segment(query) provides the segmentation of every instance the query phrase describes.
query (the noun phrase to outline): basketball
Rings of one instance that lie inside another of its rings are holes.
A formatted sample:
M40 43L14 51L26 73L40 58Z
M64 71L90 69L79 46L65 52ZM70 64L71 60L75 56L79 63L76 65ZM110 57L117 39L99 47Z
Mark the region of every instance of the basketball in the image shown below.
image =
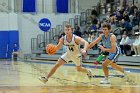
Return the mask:
M56 53L56 46L52 44L48 44L46 47L46 53L49 53L47 54L52 55Z

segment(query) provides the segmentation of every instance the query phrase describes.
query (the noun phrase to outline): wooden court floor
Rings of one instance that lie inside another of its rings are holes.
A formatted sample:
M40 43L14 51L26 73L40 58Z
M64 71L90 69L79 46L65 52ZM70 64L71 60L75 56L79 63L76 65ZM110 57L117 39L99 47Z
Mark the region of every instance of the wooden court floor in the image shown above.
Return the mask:
M0 61L0 93L140 93L140 67L136 67L128 66L130 67L124 66L123 66L127 71L131 80L130 82L126 82L121 73L116 71L112 69L108 70L110 71L110 76L109 81L110 79L111 84L100 84L100 80L102 80L104 75L103 74L101 67L95 68L93 64L84 64L83 66L92 70L92 73L96 75L98 77L94 77L91 79L89 79L86 74L81 73L77 72L73 64L71 63L65 65L59 68L56 72L49 80L46 84L44 84L38 80L38 77L48 73L55 63L56 62L45 62L35 61L33 62L29 61L24 62L26 61L19 62L21 61L16 62L8 61Z

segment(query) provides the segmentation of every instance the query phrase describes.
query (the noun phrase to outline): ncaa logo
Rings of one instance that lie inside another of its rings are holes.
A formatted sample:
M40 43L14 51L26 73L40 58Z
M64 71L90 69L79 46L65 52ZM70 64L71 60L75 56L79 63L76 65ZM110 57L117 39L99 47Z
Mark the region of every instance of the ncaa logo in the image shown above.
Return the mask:
M45 18L44 18L40 20L39 23L39 27L42 31L46 32L49 31L50 27L51 29L51 23L49 19Z

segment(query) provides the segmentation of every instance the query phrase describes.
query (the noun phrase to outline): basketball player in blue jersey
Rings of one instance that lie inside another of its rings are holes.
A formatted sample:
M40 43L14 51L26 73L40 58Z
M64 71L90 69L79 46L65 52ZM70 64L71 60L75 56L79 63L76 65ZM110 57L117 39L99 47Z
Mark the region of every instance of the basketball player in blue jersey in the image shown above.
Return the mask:
M67 52L65 53L60 57L55 65L50 71L47 76L42 77L38 78L44 83L46 83L50 77L54 74L57 69L64 64L70 61L73 61L75 63L77 71L85 73L87 73L88 77L91 77L92 75L91 70L89 70L81 66L81 52L84 55L86 55L86 49L88 45L89 45L87 41L86 41L82 38L73 34L73 32L71 26L67 24L65 27L65 36L64 36L60 38L58 43L56 47L56 50L59 50L61 48L63 44L67 47ZM84 45L84 47L81 51L80 49L80 45Z
M106 59L102 64L102 66L105 76L104 80L99 83L106 84L110 83L108 80L109 73L108 70L108 65L111 65L112 67L113 68L123 73L124 73L124 69L118 65L116 64L116 60L119 55L120 51L118 46L117 45L116 36L114 34L110 33L111 28L110 24L106 23L104 23L103 26L103 34L100 35L95 41L91 42L87 48L87 50L91 48L96 44L101 41L102 41L103 45L100 45L99 48L100 48L102 52L109 52L109 54Z

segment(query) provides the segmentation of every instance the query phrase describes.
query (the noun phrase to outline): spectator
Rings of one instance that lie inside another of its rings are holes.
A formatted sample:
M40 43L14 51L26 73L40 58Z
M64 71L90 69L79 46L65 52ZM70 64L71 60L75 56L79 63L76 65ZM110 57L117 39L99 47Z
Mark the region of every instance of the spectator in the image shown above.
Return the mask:
M123 19L128 22L130 22L130 19L128 14L127 11L124 11L123 15Z
M73 34L77 35L77 36L81 37L81 33L80 28L76 23L75 26Z
M97 30L100 29L101 29L101 22L99 20L97 24L96 23Z
M93 42L97 37L93 34L95 33L92 34L91 32L88 37L88 43L89 43ZM93 47L92 48L93 50L97 49L97 44Z
M98 22L98 20L96 16L95 15L91 15L91 19L92 25L96 25Z
M93 40L93 35L91 34L89 34L88 39L88 43L91 43Z
M129 34L128 33L127 29L121 28L121 35L125 34Z
M131 34L132 26L131 24L123 19L122 20L122 28L126 29L128 32L128 34Z
M123 34L120 44L121 52L124 56L125 53L126 56L130 56L131 54L131 41L127 35L128 34Z
M129 15L133 15L135 11L133 10L138 8L137 7L137 5L136 7L133 3L132 6L131 5Z
M95 9L91 11L91 15L99 16L98 15L98 14L96 10Z
M17 61L18 53L19 48L17 44L18 43L14 43L13 47L12 56L12 60Z
M126 7L125 11L129 12L128 13L129 15L130 10L130 6L128 5L126 5Z
M122 7L119 11L122 16L125 10L125 7Z
M132 26L135 27L137 25L139 25L139 18L136 14L135 12L132 19Z
M123 16L124 15L120 14L120 12L117 12L116 16L116 20L120 22L123 18Z
M133 49L135 53L136 54L132 56L140 56L140 41L139 32L135 32L135 40L133 44Z

